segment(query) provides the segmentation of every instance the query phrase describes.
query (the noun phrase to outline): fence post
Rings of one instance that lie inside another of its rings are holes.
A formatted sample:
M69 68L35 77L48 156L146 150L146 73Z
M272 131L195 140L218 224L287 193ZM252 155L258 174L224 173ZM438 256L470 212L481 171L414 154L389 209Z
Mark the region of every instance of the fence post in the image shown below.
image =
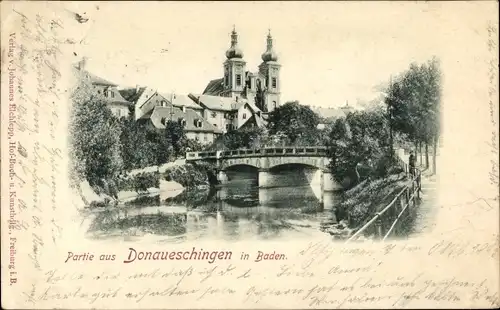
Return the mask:
M419 200L420 198L420 174L418 174L416 181L417 185L416 183L416 196Z
M410 206L410 197L408 188L405 189L406 202L408 205L408 209Z
M376 230L377 234L379 239L383 238L382 223L380 216L379 216L375 222Z

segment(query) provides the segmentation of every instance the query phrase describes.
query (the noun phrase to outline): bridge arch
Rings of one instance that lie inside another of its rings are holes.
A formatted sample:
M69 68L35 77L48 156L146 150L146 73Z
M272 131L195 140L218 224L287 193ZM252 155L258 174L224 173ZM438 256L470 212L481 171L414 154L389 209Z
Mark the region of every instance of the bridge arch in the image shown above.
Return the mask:
M280 166L289 165L298 165L312 167L319 169L323 169L325 167L323 158L315 157L293 156L289 156L285 157L273 157L269 158L268 166L267 169L273 169Z
M241 168L245 170L252 169L259 169L259 167L255 165L246 164L242 163L238 163L234 164L225 166L222 170L238 170L238 168Z
M272 166L269 169L269 171L274 172L290 170L294 170L296 168L303 168L316 169L320 169L318 166L314 165L307 164L303 163L282 163L284 164L280 164Z

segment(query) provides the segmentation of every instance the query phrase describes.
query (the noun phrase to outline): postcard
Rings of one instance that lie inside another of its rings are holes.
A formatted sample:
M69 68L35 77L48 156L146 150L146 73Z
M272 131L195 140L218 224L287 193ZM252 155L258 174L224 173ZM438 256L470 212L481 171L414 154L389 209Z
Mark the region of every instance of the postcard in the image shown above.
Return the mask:
M442 2L301 2L54 2L2 1L1 6L1 187L2 307L6 309L306 309L499 308L499 236L498 1Z

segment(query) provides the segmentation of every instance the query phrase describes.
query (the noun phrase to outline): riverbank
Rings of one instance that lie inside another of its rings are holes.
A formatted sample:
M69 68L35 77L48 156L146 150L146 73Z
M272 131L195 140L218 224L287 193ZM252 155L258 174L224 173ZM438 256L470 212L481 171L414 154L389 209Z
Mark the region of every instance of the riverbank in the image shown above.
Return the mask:
M384 178L372 180L365 180L354 187L342 193L339 202L334 211L337 222L322 227L323 231L339 239L345 239L367 222L378 212L390 203L396 194L409 184L409 180L404 172L392 174Z
M137 205L150 204L157 201L164 201L180 194L187 189L204 188L208 187L216 181L211 166L207 164L201 165L195 165L188 163L176 161L159 166L149 167L134 170L124 174L115 180L102 180L101 184L90 185L86 180L80 182L76 188L76 191L80 197L79 208L103 208L125 204L130 205L132 204Z

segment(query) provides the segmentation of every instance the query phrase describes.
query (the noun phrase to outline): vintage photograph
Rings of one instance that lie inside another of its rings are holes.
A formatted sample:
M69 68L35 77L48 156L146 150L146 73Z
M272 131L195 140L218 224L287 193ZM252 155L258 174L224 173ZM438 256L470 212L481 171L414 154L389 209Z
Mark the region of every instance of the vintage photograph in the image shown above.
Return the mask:
M188 240L279 240L283 238L312 238L319 234L331 235L332 241L350 242L408 238L430 232L433 227L439 168L436 164L440 145L440 112L441 82L440 59L430 51L425 57L409 49L383 57L384 43L367 50L373 41L366 27L342 40L339 50L321 50L321 32L316 43L306 40L306 46L299 47L304 35L315 35L314 28L287 36L287 43L281 36L288 31L281 22L274 30L272 20L267 27L257 24L240 26L236 20L232 23L205 24L167 41L161 29L148 28L148 41L142 49L132 48L128 51L108 45L104 48L95 47L90 54L75 54L73 70L77 82L73 90L70 117L70 153L72 186L83 203L81 210L81 228L89 239L139 241L151 238L160 242L180 242ZM213 38L210 48L192 43L200 39L195 34L203 29ZM378 34L378 38L395 49L406 44ZM103 24L91 26L95 34L105 30ZM147 49L156 56L143 57L139 51ZM315 64L315 58L326 53L331 54ZM92 23L81 16L80 23ZM92 44L91 36L85 40Z
M2 308L9 309L223 309L318 309L499 308L498 108L498 2L313 1L211 2L162 1L156 2L2 1L2 183Z

